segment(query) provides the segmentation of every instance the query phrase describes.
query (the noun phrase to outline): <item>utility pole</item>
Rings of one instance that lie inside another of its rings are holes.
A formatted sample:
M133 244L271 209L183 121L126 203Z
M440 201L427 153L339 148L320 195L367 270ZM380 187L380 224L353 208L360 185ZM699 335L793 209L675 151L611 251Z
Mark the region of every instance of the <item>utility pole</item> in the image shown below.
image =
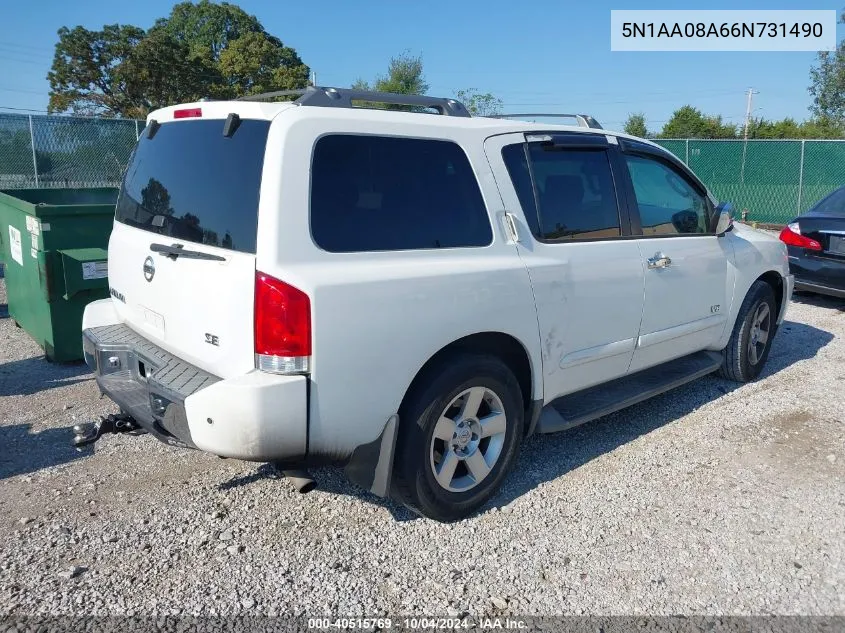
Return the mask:
M744 139L741 169L741 182L744 186L744 174L747 150L748 130L751 116L753 95L759 93L751 88L749 88L747 92L747 103L744 127Z
M747 140L748 136L748 130L751 116L752 108L753 94L759 94L759 91L754 91L753 88L749 88L747 92L747 104L745 117L744 130L744 140Z

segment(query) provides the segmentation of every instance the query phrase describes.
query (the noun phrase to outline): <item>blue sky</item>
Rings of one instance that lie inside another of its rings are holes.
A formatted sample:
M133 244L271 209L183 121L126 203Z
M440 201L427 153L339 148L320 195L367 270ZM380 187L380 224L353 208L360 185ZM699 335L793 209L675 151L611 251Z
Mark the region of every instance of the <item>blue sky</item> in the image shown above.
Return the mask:
M709 113L721 114L729 121L741 123L745 110L745 90L755 88L754 116L807 118L809 71L816 54L807 52L711 53L610 52L610 8L802 9L842 9L841 2L816 2L810 7L799 1L707 2L692 4L665 2L610 3L537 0L531 3L497 0L428 3L378 0L312 0L304 1L244 0L237 4L258 17L266 29L297 50L322 85L348 85L358 77L368 79L385 72L389 58L406 50L422 56L431 94L447 96L464 87L493 92L505 102L505 112L536 111L577 111L592 114L607 128L620 128L629 112L644 111L650 129L658 130L676 108L689 103ZM167 15L173 2L168 0L120 3L109 0L33 0L6 4L0 29L0 108L46 110L48 86L46 79L58 27L80 25L93 29L114 22L150 27L156 18ZM838 41L845 37L845 26L838 26Z

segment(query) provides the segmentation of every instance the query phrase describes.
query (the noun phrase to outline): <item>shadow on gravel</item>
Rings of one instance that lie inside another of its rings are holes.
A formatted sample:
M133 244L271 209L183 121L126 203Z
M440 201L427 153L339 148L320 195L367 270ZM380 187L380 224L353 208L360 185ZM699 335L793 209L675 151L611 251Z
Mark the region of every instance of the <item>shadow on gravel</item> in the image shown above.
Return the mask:
M637 438L690 413L743 385L719 377L715 373L621 411L558 434L534 436L525 441L516 467L498 495L486 506L501 508L542 483L553 480ZM812 358L834 338L831 333L808 325L786 320L777 332L769 358L759 380L764 379L798 362Z
M515 468L498 494L481 511L505 506L542 483L556 479L596 458L691 412L742 386L714 375L701 379L619 412L558 434L534 436L525 440ZM812 358L834 338L830 333L802 323L785 321L777 333L771 353L760 381L800 361ZM416 514L398 503L377 497L346 481L341 468L323 467L312 471L318 490L331 494L346 495L386 508L396 521L407 521L419 518ZM221 491L250 484L263 479L285 479L272 464L262 464L255 472L234 478L219 485Z
M831 309L835 309L840 311L845 312L845 299L801 291L794 291L792 301L800 304Z
M349 482L344 476L342 468L329 466L325 466L311 470L312 476L317 484L317 490L327 494L352 496L366 502L386 508L396 521L409 521L420 517L400 504L378 497ZM281 485L289 485L284 482L285 478L276 466L269 463L262 464L252 473L235 477L218 485L219 490L224 491L251 484L264 479L278 480Z
M71 445L73 434L70 428L51 428L38 433L31 433L31 424L18 424L10 426L0 426L0 447L4 448L0 454L0 480L10 477L35 472L42 469L67 463L89 456L94 451L90 446L79 450Z
M43 357L35 357L0 364L0 396L30 395L50 389L74 384L91 379L91 371L86 364L82 362L70 364L56 364L50 363Z

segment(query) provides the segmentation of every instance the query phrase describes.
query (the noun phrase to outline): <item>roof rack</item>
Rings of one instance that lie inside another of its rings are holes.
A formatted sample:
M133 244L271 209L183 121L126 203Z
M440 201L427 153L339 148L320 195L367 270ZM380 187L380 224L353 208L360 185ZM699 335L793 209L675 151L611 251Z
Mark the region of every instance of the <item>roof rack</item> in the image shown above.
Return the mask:
M492 118L508 118L523 119L528 117L543 118L572 118L576 120L579 127L584 127L596 129L603 129L601 125L590 115L582 114L548 113L522 113L518 114L514 114L492 115Z
M301 89L276 91L240 97L236 100L263 101L277 97L301 95L291 103L304 106L350 108L359 107L352 102L357 101L373 102L396 105L417 106L433 109L441 115L463 117L471 117L470 113L462 103L454 99L434 97L419 95L409 95L353 89L326 87L309 86Z

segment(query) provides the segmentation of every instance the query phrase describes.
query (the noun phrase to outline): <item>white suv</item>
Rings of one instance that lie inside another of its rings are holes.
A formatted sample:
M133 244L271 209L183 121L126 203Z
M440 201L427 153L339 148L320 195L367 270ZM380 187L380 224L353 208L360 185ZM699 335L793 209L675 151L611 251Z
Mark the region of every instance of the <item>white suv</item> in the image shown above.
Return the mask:
M566 126L471 117L457 101L309 87L296 102L208 101L159 109L150 115L125 176L109 246L110 299L89 304L84 315L84 346L101 390L122 408L125 429L139 425L163 441L237 459L276 462L289 469L327 462L346 464L349 479L381 496L389 495L428 517L452 521L475 511L493 495L514 463L521 440L529 434L565 430L714 371L743 382L759 375L793 290L784 245L774 237L731 222L698 178L677 158L651 142L603 130L590 117L579 117L580 126Z

